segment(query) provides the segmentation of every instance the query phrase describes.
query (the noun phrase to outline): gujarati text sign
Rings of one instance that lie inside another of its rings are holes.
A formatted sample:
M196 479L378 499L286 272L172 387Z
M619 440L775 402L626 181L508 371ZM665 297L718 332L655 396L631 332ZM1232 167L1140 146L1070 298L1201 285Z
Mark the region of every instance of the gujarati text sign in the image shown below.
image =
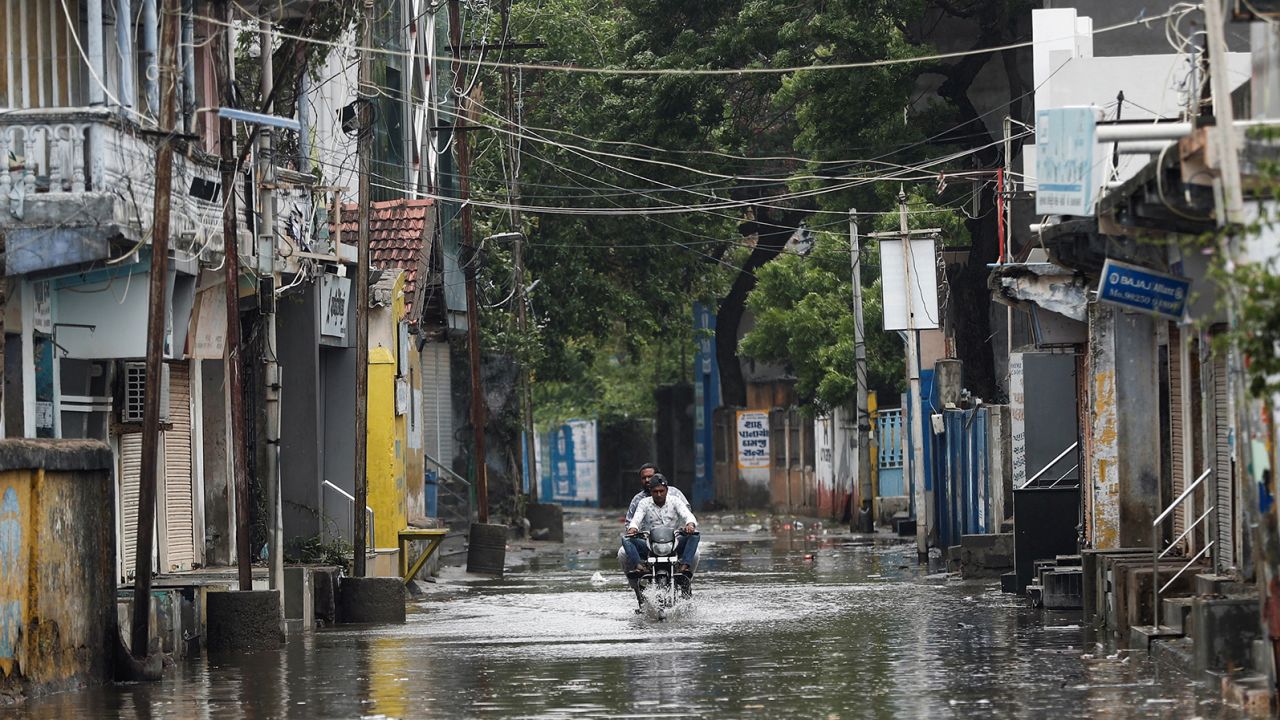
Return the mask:
M769 468L769 415L767 411L755 410L737 411L738 459L738 468L745 469Z

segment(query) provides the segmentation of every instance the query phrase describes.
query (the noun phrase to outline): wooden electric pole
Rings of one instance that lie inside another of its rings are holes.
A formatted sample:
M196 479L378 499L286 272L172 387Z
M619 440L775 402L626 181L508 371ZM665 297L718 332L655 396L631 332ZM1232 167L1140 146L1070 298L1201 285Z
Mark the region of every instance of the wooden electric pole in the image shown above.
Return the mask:
M369 282L369 245L370 181L373 129L373 114L372 60L370 50L372 44L373 0L363 0L363 23L359 73L358 136L358 242L356 284L356 312L357 328L356 351L354 498L353 509L355 523L353 572L356 577L366 576L367 488L368 348Z
M507 115L511 131L508 137L511 170L509 208L511 229L515 234L513 256L517 331L522 342L527 339L527 303L524 267L524 237L517 208L520 196L519 173L520 163L518 105L516 99L511 67L504 67L502 71L505 89ZM529 502L538 502L538 479L535 446L537 441L533 426L531 382L526 352L521 355L519 380L520 410L524 436L524 469L529 479ZM510 34L510 0L505 0L502 6L503 48L515 47ZM517 490L522 485L517 477ZM529 46L537 46L543 43L530 43Z
M162 96L158 121L160 133L156 153L154 207L151 237L151 257L145 367L147 388L144 397L144 416L135 549L135 581L131 635L131 652L134 657L144 658L148 655L151 577L151 559L153 546L163 373L163 347L165 332L165 304L167 277L174 131L177 98L176 75L176 56L180 0L163 0L159 21L162 27L160 44L159 87Z
M458 0L449 0L449 28L453 59L453 93L457 107L455 124L453 129L456 152L461 207L462 255L464 270L468 333L470 376L470 417L473 433L473 447L479 523L487 525L489 513L485 435L486 414L483 402L478 302L476 295L477 264L479 260L474 243L471 208L469 202L470 180L469 176L470 162L469 143L466 132L470 104L462 84L460 53L461 41L460 9Z
M219 135L221 177L223 198L224 288L226 323L224 343L224 358L231 429L237 574L239 590L252 591L252 574L249 521L249 499L244 402L242 387L242 366L239 303L239 286L240 266L235 185L237 177L233 120L220 118ZM232 31L229 27L218 32L215 38L217 61L213 62L222 107L234 107L232 81L229 72L233 62L232 42L227 37ZM229 24L231 20L230 3L224 1L220 7L220 17Z

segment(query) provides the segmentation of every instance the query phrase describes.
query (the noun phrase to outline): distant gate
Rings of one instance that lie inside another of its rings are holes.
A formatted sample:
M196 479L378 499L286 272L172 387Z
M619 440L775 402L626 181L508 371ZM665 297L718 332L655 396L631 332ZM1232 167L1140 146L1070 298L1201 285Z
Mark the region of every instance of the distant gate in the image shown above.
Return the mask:
M879 497L904 496L908 494L904 476L903 414L901 409L882 409L877 412L876 429L878 457Z

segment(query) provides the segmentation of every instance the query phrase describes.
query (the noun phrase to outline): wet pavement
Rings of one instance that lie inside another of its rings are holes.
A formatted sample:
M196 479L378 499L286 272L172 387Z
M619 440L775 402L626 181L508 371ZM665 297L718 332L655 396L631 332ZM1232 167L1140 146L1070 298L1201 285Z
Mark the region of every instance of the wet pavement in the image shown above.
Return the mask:
M704 518L703 551L693 599L665 622L635 612L635 599L618 573L614 554L619 525L599 514L569 513L566 544L512 545L505 579L482 579L446 567L423 602L413 604L406 626L327 629L291 642L281 652L184 663L159 683L98 688L31 701L0 716L63 718L649 717L952 718L1236 718L1208 689L1137 655L1086 645L1079 614L1045 613L1000 593L996 581L961 581L943 574L927 575L915 562L914 546L888 537L851 536L839 530L792 526L763 517Z

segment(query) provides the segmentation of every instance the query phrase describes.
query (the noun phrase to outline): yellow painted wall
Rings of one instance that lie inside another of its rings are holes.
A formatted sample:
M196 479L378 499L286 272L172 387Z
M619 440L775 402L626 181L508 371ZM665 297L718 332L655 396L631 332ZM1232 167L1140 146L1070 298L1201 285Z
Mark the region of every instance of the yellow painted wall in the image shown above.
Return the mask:
M374 545L379 548L396 548L398 532L408 526L409 516L422 514L423 498L423 460L419 441L410 442L410 413L419 411L414 401L414 391L420 388L418 353L410 335L406 367L398 367L397 341L399 324L405 316L404 275L400 274L394 282L391 305L371 315L369 360L367 477L369 481L369 506L374 510L375 524ZM408 383L406 413L399 415L395 413L397 376Z

